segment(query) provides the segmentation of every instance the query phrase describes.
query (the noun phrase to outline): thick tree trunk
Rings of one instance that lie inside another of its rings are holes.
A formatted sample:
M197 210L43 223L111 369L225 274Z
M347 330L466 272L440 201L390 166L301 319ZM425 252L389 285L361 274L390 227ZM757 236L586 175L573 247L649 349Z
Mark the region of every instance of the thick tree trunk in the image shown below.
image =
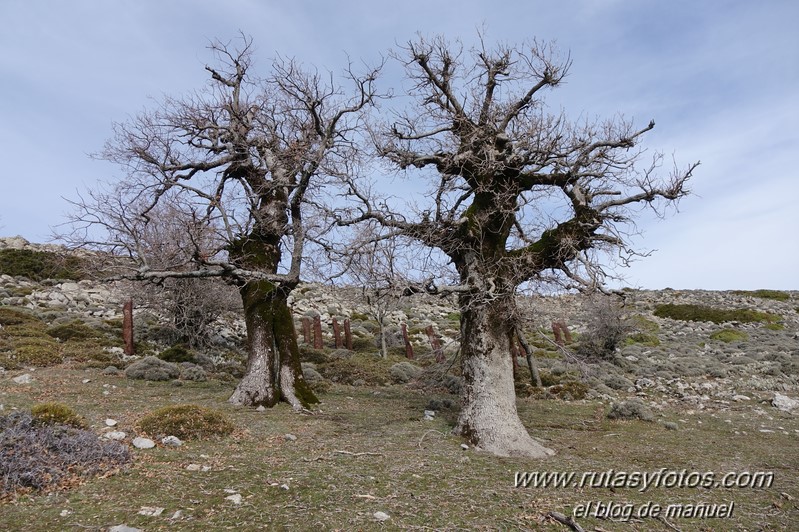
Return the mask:
M512 295L488 298L482 293L479 297L461 296L461 336L462 370L464 381L462 392L462 408L454 432L463 436L471 443L481 449L499 456L521 456L541 458L555 453L531 438L518 416L510 353L510 341L513 331L513 300Z
M229 400L234 405L273 407L281 399L291 404L297 411L319 402L304 380L299 359L299 351L292 316L286 300L272 284L266 281L249 281L240 290L244 307L249 349L247 371Z

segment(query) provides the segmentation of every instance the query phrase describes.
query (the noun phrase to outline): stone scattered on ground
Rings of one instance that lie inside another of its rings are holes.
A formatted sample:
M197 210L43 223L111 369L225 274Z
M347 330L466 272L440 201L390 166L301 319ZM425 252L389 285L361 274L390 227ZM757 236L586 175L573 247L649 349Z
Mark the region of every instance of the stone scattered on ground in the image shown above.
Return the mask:
M161 515L165 509L161 507L151 507L143 506L138 512L139 515L151 516L152 517L157 517Z
M131 527L125 524L118 525L112 526L108 529L108 532L142 532L142 529Z
M779 393L775 393L772 401L772 405L779 410L786 412L792 412L799 407L799 400L791 398L785 395Z
M33 381L33 377L29 374L26 374L28 373L12 378L12 381L17 384L23 385L25 384L29 384Z
M143 437L136 437L132 442L133 446L138 449L149 449L154 448L156 444L153 440Z
M293 434L289 433L288 433L284 435L284 439L287 441L295 441L297 440L297 436Z
M378 511L373 514L374 518L379 521L385 521L389 519L390 519L390 517L387 513L380 511Z
M243 499L241 494L238 493L234 493L224 498L229 501L230 501L235 505L239 505L241 504Z
M125 432L119 431L111 431L104 434L103 433L103 438L118 441L124 440L127 436Z
M183 443L178 437L169 435L161 439L161 443L166 446L174 447L178 447L183 445Z

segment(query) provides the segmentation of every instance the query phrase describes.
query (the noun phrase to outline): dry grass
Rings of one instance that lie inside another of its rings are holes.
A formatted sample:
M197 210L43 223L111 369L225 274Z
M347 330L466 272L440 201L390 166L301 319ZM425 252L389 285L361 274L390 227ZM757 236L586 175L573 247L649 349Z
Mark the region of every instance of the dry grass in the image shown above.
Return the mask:
M34 383L22 387L0 379L0 399L7 412L54 400L71 405L99 433L107 416L119 420L120 429L134 435L140 416L161 406L189 403L221 409L242 430L222 440L189 441L183 447L136 451L136 462L122 474L90 480L68 491L36 496L25 495L0 507L0 530L95 530L122 523L148 530L253 530L257 529L334 530L404 529L409 530L567 530L545 517L550 510L570 514L576 504L596 501L624 503L735 502L733 519L671 519L681 530L789 530L799 522L799 479L795 449L799 419L770 409L766 417L750 405L735 405L723 412L668 411L659 413L655 423L606 420L608 406L595 401L520 400L520 414L531 432L559 453L548 460L502 459L460 448L461 440L449 434L457 413L443 410L434 421L421 421L429 396L400 386L352 387L335 385L322 399L321 411L313 416L296 415L285 405L263 412L230 406L225 402L234 384L212 381L174 386L101 375L98 369L81 370L61 367L36 370ZM644 493L629 488L514 488L515 471L655 471L661 468L695 471L774 471L775 485L766 489L652 489ZM665 524L649 519L622 522L596 519L578 519L585 530L670 530ZM143 505L166 508L160 518L137 514ZM226 488L242 495L241 506L227 500ZM210 466L210 471L187 471L189 463ZM391 516L381 524L372 515L379 510ZM679 430L665 430L663 421L677 422ZM283 438L288 432L297 436L296 442ZM177 520L169 519L178 509L183 513Z

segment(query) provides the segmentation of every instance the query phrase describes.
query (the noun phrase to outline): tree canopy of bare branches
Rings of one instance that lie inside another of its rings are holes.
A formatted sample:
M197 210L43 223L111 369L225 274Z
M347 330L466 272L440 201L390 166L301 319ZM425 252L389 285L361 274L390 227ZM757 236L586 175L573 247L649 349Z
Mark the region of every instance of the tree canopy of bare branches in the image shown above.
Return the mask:
M564 81L572 62L560 55L553 45L536 42L490 49L483 45L468 51L442 38L418 38L392 54L404 65L411 84L409 103L392 117L378 120L371 130L377 155L400 170L432 176L426 204L418 216L390 210L387 203L369 193L356 178L345 183L352 203L337 214L338 225L345 226L370 220L379 222L385 229L442 251L451 260L460 281L456 287L427 287L460 293L463 376L463 405L456 431L486 450L502 455L544 456L552 452L529 437L516 412L509 347L515 320L514 295L520 284L530 281L557 281L569 287L596 288L606 276L596 252L616 253L626 257L633 252L625 238L639 206L650 206L658 213L687 194L686 184L698 163L661 178L662 155L656 153L648 163L639 142L654 126L654 120L640 127L621 117L603 121L570 121L564 113L551 114L543 101L546 93Z
M243 36L238 47L218 42L210 46L217 63L206 67L209 77L208 85L184 97L164 97L156 106L115 127L115 134L100 156L126 169L126 180L76 200L69 241L129 258L130 269L120 277L156 281L168 278L222 277L239 286L247 325L249 355L247 372L230 399L235 404L272 406L282 398L298 410L318 401L302 378L295 332L286 297L299 281L308 228L304 218L304 203L326 175L343 171L355 148L351 139L362 110L372 103L377 68L358 75L349 67L344 88L332 78L287 59L276 58L266 79L254 76L252 40ZM153 222L164 204L176 211L187 235L185 247L172 254L154 253L150 246L158 240L147 236L160 226Z

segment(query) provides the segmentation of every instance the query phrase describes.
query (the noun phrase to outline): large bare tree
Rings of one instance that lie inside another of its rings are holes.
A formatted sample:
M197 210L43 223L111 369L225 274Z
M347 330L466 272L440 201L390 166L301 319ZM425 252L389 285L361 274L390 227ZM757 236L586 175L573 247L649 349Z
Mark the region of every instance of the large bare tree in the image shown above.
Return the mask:
M303 379L292 316L286 298L299 281L307 228L303 215L308 201L325 175L343 171L354 151L351 135L359 126L361 111L372 102L376 68L357 76L350 67L345 74L350 88L345 89L333 82L333 77L304 69L292 60L276 59L267 78L259 79L252 73L252 41L244 37L239 48L219 43L211 46L217 65L205 67L211 77L207 86L184 98L164 98L157 107L115 127L115 137L109 141L101 157L119 164L128 171L126 179L107 189L94 191L76 202L71 240L129 258L132 269L122 277L150 281L168 278L222 277L238 285L243 304L249 345L248 370L229 400L234 404L274 406L281 398L300 410L318 401ZM151 222L162 202L179 207L193 248L174 255L176 260L151 263L144 236L157 225Z
M494 454L542 457L553 452L529 436L517 414L509 349L517 321L515 294L521 284L547 280L571 287L599 287L605 275L599 254L605 251L627 257L632 253L627 238L636 206L650 206L660 215L662 208L687 194L686 183L697 164L657 177L663 156L656 154L646 163L638 141L655 126L653 121L638 129L626 119L571 122L563 113L550 113L541 96L562 82L571 64L550 45L534 42L519 46L480 47L466 52L442 38L418 38L392 55L405 65L410 85L408 103L397 102L398 112L373 126L377 154L396 168L421 174L430 184L425 205L391 209L392 201L374 197L358 179L349 179L348 188L353 204L337 216L342 227L367 220L378 220L389 232L397 233L445 253L460 278L456 286L439 287L431 280L427 290L458 292L461 317L461 348L463 377L462 408L455 430L474 444Z

